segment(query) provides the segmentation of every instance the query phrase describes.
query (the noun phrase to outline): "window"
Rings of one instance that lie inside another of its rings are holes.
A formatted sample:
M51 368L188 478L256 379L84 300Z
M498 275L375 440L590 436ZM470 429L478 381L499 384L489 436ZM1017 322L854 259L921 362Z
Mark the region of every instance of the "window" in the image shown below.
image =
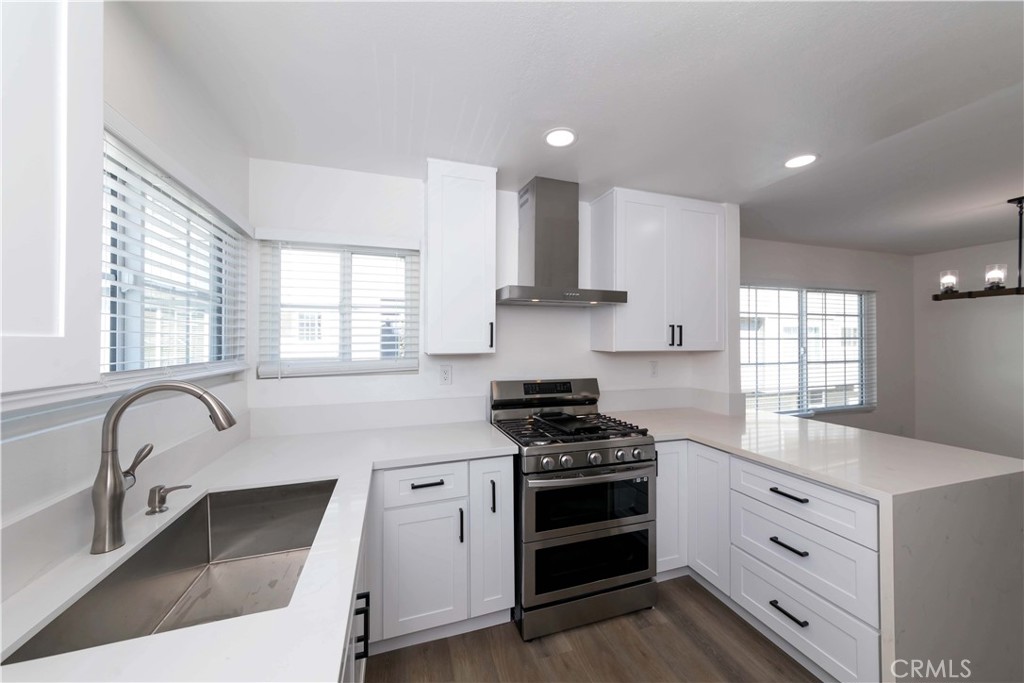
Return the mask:
M873 407L876 401L875 314L875 295L869 292L743 287L740 293L740 311L741 389L747 394L747 411L762 410L783 413L799 413Z
M418 366L419 308L419 255L413 251L270 242L261 242L261 333L258 378L271 378L416 370Z
M104 146L101 342L100 367L103 374L173 368L178 372L221 371L230 367L240 369L244 353L245 239L202 202L119 139L106 132Z

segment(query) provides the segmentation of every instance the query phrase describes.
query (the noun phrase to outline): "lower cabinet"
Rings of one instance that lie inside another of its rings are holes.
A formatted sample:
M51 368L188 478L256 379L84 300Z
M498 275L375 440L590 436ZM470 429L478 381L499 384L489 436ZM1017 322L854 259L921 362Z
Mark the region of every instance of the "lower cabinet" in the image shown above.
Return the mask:
M688 564L688 476L687 441L675 441L673 442L658 442L657 447L657 487L656 491L657 511L657 532L656 536L657 556L657 572L663 572L684 567Z
M688 442L688 501L689 505L688 534L688 547L689 563L692 569L728 596L730 588L730 454L693 442Z
M514 516L512 456L375 472L374 493L367 513L377 518L368 523L370 554L377 552L379 571L376 576L371 615L380 614L381 628L371 630L371 641L389 639L513 607L514 601Z
M466 533L467 499L460 499L386 510L383 517L383 636L389 638L465 619L469 613L469 598L467 590L468 551Z

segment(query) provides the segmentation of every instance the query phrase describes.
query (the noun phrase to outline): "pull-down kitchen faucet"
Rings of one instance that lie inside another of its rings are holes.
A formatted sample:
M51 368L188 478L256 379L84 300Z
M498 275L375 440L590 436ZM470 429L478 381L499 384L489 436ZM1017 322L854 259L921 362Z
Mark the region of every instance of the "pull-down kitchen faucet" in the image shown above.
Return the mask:
M148 443L140 449L127 470L121 471L118 453L118 428L122 413L135 401L145 395L166 390L184 392L202 401L207 408L211 420L219 432L236 425L236 420L228 408L216 397L197 385L177 380L161 380L142 385L124 394L112 404L105 417L102 429L102 446L100 467L92 491L95 523L91 550L92 554L106 553L125 544L123 528L123 505L126 491L136 483L135 469L152 453L153 445Z

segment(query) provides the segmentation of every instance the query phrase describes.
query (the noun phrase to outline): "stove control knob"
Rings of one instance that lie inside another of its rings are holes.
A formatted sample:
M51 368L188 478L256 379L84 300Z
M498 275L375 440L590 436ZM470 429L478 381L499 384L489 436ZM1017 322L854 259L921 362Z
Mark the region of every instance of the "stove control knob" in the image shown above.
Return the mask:
M595 451L588 454L588 462L592 465L600 465L603 459L601 453Z
M633 459L638 460L642 458L643 452L641 448L637 447L632 450L632 455Z
M541 459L541 466L543 470L552 470L555 466L555 462L553 458L549 456L546 456Z
M624 461L626 454L626 452L622 449L618 449L615 453L615 459L618 461Z
M560 457L559 462L563 468L568 468L572 467L573 463L573 459L571 455L565 454Z

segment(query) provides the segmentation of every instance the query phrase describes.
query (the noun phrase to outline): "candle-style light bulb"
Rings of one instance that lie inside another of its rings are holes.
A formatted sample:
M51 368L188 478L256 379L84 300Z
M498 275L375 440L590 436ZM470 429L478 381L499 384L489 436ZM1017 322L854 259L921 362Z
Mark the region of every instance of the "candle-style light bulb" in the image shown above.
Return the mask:
M1005 287L1005 281L1007 270L1007 264L994 264L986 266L986 272L985 277L986 289L1001 289Z
M940 293L946 293L957 292L958 278L958 271L954 270L948 270L940 272Z

